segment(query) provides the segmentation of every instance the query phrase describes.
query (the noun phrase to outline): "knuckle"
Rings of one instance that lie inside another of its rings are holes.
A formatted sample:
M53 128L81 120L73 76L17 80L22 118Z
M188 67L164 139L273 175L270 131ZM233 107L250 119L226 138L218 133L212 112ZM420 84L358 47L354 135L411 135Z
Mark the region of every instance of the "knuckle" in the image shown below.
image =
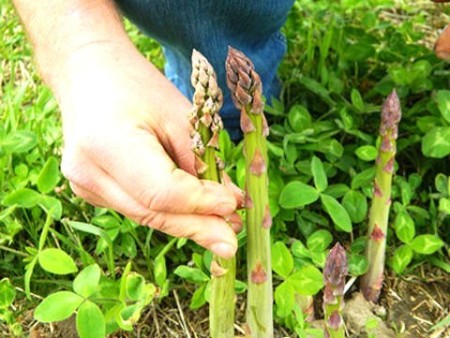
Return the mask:
M147 214L142 216L137 220L140 224L148 226L156 230L158 230L162 232L167 233L168 229L167 223L163 214L159 213L160 212L149 211Z
M78 196L83 198L85 197L80 195L81 190L89 192L94 192L100 190L96 179L87 173L87 166L85 161L81 157L69 152L65 152L63 155L61 165L61 171L64 177L66 177L70 184L74 193Z

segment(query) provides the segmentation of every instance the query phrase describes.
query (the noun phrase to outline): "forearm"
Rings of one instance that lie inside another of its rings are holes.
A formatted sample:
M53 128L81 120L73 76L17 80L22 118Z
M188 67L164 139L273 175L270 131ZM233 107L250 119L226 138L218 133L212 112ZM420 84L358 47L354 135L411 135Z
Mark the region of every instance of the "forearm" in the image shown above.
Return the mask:
M114 49L130 55L139 54L129 39L123 27L120 16L112 0L48 0L44 1L14 0L15 6L23 22L33 47L35 58L43 78L54 90L58 88L61 78L66 77L71 59L84 49L95 48L97 55L102 56L98 51L103 48L110 51Z

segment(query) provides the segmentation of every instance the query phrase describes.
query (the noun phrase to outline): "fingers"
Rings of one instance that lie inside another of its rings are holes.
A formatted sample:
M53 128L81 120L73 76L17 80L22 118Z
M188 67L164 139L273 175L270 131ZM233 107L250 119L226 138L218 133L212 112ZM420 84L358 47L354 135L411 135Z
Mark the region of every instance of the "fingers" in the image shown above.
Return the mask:
M195 214L224 216L233 213L243 197L236 193L221 184L209 181L202 181L180 169L177 169L155 137L147 132L128 135L122 135L120 139L127 139L126 144L117 142L117 138L102 140L107 146L90 150L97 155L91 158L100 167L117 181L121 188L146 208L161 212L177 214Z
M71 182L71 186L76 194L95 205L111 208L132 219L140 224L149 226L155 229L177 237L185 237L191 239L220 256L226 258L232 257L237 249L237 241L234 231L239 230L241 226L240 218L236 215L231 215L229 219L230 225L221 217L213 215L187 214L163 212L146 207L127 192L108 174L85 159L82 161L84 165L83 170L73 170L78 167L72 164L65 156L63 160L62 171Z
M224 218L228 223L234 231L235 233L239 233L242 229L242 220L240 216L236 213L232 213L234 214L229 215Z
M226 187L233 192L237 202L237 208L241 210L244 206L245 200L244 202L245 196L245 192L238 187L238 186L234 184L228 174L224 172L223 175L223 180Z

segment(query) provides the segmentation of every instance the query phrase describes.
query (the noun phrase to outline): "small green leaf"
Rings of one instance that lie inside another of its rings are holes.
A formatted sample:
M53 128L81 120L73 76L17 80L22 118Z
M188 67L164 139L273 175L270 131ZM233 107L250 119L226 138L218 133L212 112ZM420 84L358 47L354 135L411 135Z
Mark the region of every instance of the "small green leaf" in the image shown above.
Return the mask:
M307 238L307 245L308 249L314 252L320 252L326 250L331 243L333 239L333 238L330 232L324 229L316 231Z
M321 290L324 284L323 281L323 276L321 272L317 268L312 265L308 265L303 267L299 270L295 272L290 276L288 280L294 287L296 292L302 295L314 295Z
M313 176L315 186L318 192L323 192L328 186L328 182L327 178L322 161L317 157L313 155L311 162L311 169Z
M35 191L27 188L23 188L14 191L11 193L5 196L1 203L5 206L9 206L16 205L23 208L31 208L37 205L41 200L41 195Z
M292 271L294 267L294 263L292 255L284 243L278 240L272 247L272 268L277 274L286 279Z
M348 213L350 217L352 222L357 223L362 222L366 217L368 209L368 205L366 197L358 191L353 190L349 190L344 196L342 200L342 204Z
M292 253L295 257L304 258L308 258L310 257L310 253L308 250L301 241L297 240L295 240L292 245L291 247L291 251Z
M83 302L84 298L72 292L68 291L61 291L52 294L47 297L39 304L35 310L34 315L35 319L41 322L47 323L65 320L70 317L73 313Z
M339 184L335 184L328 186L328 188L323 192L326 194L331 196L335 198L340 198L344 196L349 190L349 188L347 185L337 183Z
M408 243L414 239L415 233L415 226L414 221L407 211L401 210L396 216L394 223L394 227L397 237L404 243Z
M6 152L13 153L22 153L26 152L30 150L37 145L37 137L34 132L26 131L16 131L7 135L3 141L0 144Z
M450 91L448 90L439 90L436 94L436 100L441 114L448 123L450 123Z
M364 161L371 161L375 160L378 155L378 151L376 147L370 145L366 145L364 146L358 147L355 151L355 155L356 153L357 157Z
M62 275L73 273L78 271L74 261L67 253L60 249L54 248L48 248L40 252L38 256L38 260L41 267L45 270L52 273Z
M87 301L81 305L78 311L76 319L76 327L80 338L104 338L106 334L105 318L100 308L94 303L90 301Z
M356 88L353 88L351 92L351 100L354 107L360 112L362 112L364 109L364 103L360 93Z
M360 188L368 185L372 183L374 179L376 173L376 169L375 167L371 167L371 168L364 170L353 177L351 183L351 189L356 190Z
M59 162L53 157L49 157L46 162L39 175L37 179L37 184L38 190L42 193L47 193L51 191L55 188L57 184L60 179L59 168Z
M4 309L9 307L13 302L15 298L16 294L16 290L12 284L10 282L8 278L3 278L0 282L0 309Z
M442 247L444 246L444 242L438 237L434 235L428 234L424 234L426 235L421 235L416 237L410 244L413 250L418 253L422 254L427 255L431 254L437 251Z
M132 272L127 275L126 280L126 294L127 298L133 301L138 301L142 299L143 299L144 294L145 290L145 279L141 275L134 272Z
M311 123L312 119L311 116L308 111L304 106L300 105L294 105L290 110L288 114L288 120L290 125L295 132L300 132L311 127Z
M192 296L191 301L189 307L192 310L198 309L206 303L205 292L205 291L207 284L204 284L197 289Z
M322 203L325 210L330 216L333 221L338 228L346 232L352 232L352 224L349 216L345 208L334 198L323 193L320 197Z
M428 132L422 139L422 153L426 156L434 158L442 158L450 154L450 127L435 127Z
M41 196L41 198L39 202L39 206L48 214L55 220L60 220L62 215L62 204L60 200L59 199L52 196Z
M445 214L450 215L450 199L448 198L440 198L439 200L439 204L438 209L439 211Z
M399 274L403 273L406 268L410 263L413 257L413 251L409 246L405 245L404 245L395 250L392 260L392 266L394 271L398 274Z
M275 299L277 315L282 318L286 317L292 312L295 302L295 292L294 288L290 282L284 281L275 289L274 297Z
M76 293L86 298L90 297L93 294L97 291L101 275L101 271L99 266L97 264L93 264L83 269L77 276L73 282L73 288Z
M319 198L319 194L316 189L299 181L292 181L285 186L282 191L280 195L279 202L282 207L286 209L291 209L298 208L310 204L314 202Z
M354 276L358 276L362 275L368 270L369 264L365 256L359 254L351 253L349 256L349 262L348 260L349 269L349 273Z
M204 283L209 281L209 277L202 271L200 269L194 268L189 267L184 265L180 265L182 266L178 266L175 270L174 273L180 277L190 282L198 284Z
M325 266L327 256L327 252L326 251L322 251L320 252L311 252L311 259L315 266L322 268Z
M450 194L450 178L449 178L445 175L441 173L438 173L435 178L435 184L436 190L442 194Z
M154 273L155 281L158 286L162 286L165 282L167 277L167 273L166 262L164 255L158 255L155 260L154 263Z

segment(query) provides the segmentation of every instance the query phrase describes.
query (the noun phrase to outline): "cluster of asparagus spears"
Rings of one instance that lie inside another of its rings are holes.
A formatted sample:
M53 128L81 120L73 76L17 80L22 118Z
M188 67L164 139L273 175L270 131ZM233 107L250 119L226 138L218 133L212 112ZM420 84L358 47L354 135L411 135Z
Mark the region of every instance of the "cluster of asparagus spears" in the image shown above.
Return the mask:
M273 336L271 252L270 229L272 221L269 208L267 167L268 163L266 138L269 130L263 111L262 84L252 62L241 52L230 47L226 63L227 84L236 108L240 110L240 123L244 136L245 175L247 243L248 294L246 318L248 326L247 336L259 338ZM390 197L399 121L401 116L400 103L397 95L394 90L386 100L383 107L381 117L379 154L376 163L376 175L374 185L374 195L369 216L369 239L366 253L369 263L369 270L361 280L361 289L368 300L377 301L383 280L386 232L391 201ZM219 134L223 127L219 113L223 100L223 94L217 83L215 72L205 57L195 50L192 56L192 72L191 81L194 88L193 107L189 119L193 127L192 138L192 148L195 155L195 167L199 178L210 180L222 183L224 165L216 155L219 145ZM211 337L229 338L234 337L235 282L236 263L235 258L227 260L214 255L211 266L210 327ZM324 271L324 295L325 337L345 337L344 321L342 316L344 289L348 266L345 250L337 243L328 255Z

